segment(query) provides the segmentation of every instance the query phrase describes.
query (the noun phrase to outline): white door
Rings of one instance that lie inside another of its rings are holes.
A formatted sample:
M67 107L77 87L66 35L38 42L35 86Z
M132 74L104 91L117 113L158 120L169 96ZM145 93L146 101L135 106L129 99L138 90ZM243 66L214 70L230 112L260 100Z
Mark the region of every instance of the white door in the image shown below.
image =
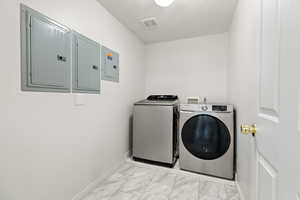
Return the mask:
M257 147L257 200L300 200L300 120L299 116L300 110L300 46L300 0L261 0L261 21L260 60L259 71L257 121L257 133L255 138Z

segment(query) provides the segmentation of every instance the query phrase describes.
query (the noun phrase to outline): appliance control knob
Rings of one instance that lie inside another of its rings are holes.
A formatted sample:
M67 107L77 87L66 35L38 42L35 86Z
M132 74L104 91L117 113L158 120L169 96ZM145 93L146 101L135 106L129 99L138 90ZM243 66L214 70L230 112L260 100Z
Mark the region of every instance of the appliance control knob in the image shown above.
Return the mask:
M207 111L208 110L208 106L202 106L202 110L205 111Z

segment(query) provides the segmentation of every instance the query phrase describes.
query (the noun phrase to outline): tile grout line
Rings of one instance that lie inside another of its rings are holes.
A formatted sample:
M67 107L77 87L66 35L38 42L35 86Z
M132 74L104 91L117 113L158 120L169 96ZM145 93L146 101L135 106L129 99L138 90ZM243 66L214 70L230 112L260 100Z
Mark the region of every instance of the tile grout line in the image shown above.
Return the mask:
M174 189L178 175L176 173L175 175L175 179L173 184L171 188L171 190L169 194L170 195L167 195L168 200L172 200L170 198Z
M201 180L199 177L198 181L197 194L197 199L195 200L200 200L200 184Z

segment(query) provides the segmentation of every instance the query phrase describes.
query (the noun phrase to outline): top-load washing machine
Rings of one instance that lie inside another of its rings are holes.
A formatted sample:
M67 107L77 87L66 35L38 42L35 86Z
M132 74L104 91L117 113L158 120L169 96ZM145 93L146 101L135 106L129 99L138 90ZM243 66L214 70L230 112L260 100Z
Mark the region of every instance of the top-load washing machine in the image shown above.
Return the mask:
M180 119L179 160L180 168L184 170L191 171L204 174L234 180L235 145L234 122L234 113L232 105L212 104L180 104Z
M179 113L179 104L178 97L173 95L151 95L145 100L140 101L134 104L133 121L133 138L132 151L134 160L139 160L147 162L153 162L162 164L170 167L174 165L177 159L178 155L178 135Z

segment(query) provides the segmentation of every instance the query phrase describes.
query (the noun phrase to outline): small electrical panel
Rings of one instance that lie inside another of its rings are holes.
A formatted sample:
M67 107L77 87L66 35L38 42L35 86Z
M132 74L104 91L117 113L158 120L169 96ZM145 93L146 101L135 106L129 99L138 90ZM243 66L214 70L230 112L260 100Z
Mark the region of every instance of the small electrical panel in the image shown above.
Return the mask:
M110 49L106 47L102 46L101 49L101 76L102 80L117 82L119 82L119 54Z
M72 78L73 82L73 93L93 93L98 94L100 93L101 75L100 76L101 71L100 66L101 68L100 55L100 44L74 31L73 32L72 46L73 62L72 66L73 70L73 74Z
M21 83L22 81L21 87L23 91L61 92L70 92L71 56L71 30L68 28L29 8L21 4L21 68L22 72Z

